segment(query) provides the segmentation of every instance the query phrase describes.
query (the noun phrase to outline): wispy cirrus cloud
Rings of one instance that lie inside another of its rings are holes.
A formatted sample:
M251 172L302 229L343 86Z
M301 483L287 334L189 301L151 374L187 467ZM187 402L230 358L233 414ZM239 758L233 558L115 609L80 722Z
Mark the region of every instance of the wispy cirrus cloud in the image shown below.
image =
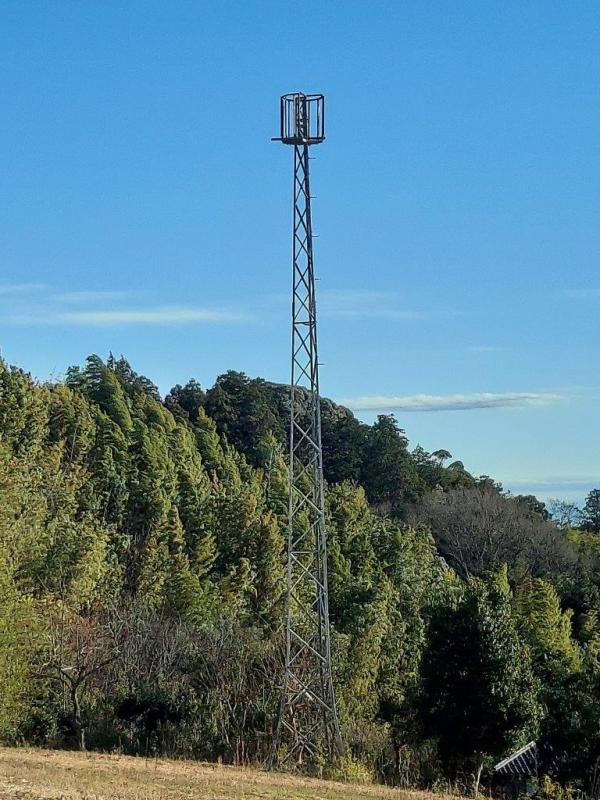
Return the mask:
M429 314L420 310L408 309L402 306L400 298L396 293L371 290L332 289L319 291L317 301L320 316L353 319L419 320L428 318Z
M23 283L1 284L0 282L0 296L23 295L44 290L46 288L45 284L39 283Z
M239 323L253 321L253 316L236 309L175 303L150 304L148 291L112 289L103 290L74 288L66 291L58 291L43 284L26 283L20 284L0 284L0 323L24 326L75 326L84 327L147 326L170 326Z
M398 396L387 396L377 395L338 400L340 404L356 411L390 411L419 412L464 411L480 409L519 408L547 406L568 400L572 395L563 393L540 391L542 392L514 392L494 393L490 392L438 395L421 394Z
M502 486L513 494L535 495L547 501L559 498L564 501L571 502L581 507L584 502L585 497L592 489L600 487L600 473L595 476L557 476L538 479L513 479L509 478L501 479Z
M91 290L75 291L63 292L53 295L53 299L59 302L70 304L79 304L86 303L93 304L99 302L119 301L132 298L138 292L115 290L101 290L97 291Z
M595 476L554 476L538 479L508 479L502 483L510 486L512 491L537 493L536 492L549 494L554 493L562 493L567 491L580 492L589 491L591 488L600 486L600 473Z
M160 306L162 307L120 309L73 311L60 311L43 314L28 313L24 314L9 314L3 321L20 325L63 325L104 327L113 326L148 325L177 325L235 323L251 321L252 317L246 314L224 309L187 306Z

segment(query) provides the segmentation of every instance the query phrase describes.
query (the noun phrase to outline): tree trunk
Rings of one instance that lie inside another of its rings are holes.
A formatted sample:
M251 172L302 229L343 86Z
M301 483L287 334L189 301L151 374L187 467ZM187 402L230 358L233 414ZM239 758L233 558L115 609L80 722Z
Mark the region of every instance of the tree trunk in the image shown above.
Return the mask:
M86 750L85 737L85 730L82 718L78 692L79 688L78 684L71 684L71 700L73 712L73 718L74 728L76 733L78 746L79 750L83 752Z
M395 774L396 781L398 784L400 780L401 764L401 743L395 736L393 739L394 762Z
M480 780L484 764L484 760L483 756L481 756L479 765L476 773L474 777L474 796L476 799L479 795Z

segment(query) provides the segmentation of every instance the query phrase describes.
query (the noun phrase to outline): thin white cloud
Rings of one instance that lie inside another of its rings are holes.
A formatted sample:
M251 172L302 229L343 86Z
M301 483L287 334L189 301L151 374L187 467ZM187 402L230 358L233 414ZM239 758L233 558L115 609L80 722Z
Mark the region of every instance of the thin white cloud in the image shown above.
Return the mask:
M502 486L513 494L534 495L547 502L556 498L582 506L586 496L592 489L600 487L600 475L594 476L565 477L560 476L529 480L525 479L501 479Z
M107 291L84 291L73 291L60 293L53 296L54 299L60 302L73 304L86 303L105 302L113 300L120 300L130 298L135 294L129 291L105 290Z
M18 284L0 284L0 295L20 295L40 291L47 287L41 283L20 283Z
M478 345L480 346L471 346L467 348L469 352L478 353L489 353L498 352L499 348L492 346Z
M600 486L600 474L596 476L579 476L575 477L571 476L566 477L562 476L550 477L539 479L508 479L502 481L503 485L510 486L512 490L520 492L530 491L534 494L536 491L549 493L553 492L574 491L587 491L592 487L596 487Z
M59 312L45 315L25 314L10 315L4 320L14 324L31 325L67 325L104 327L130 325L178 325L222 323L237 323L252 320L248 315L227 310L196 307L162 306L164 307L108 310L98 310L74 312Z
M394 293L370 290L323 290L318 292L317 301L319 314L326 317L353 319L375 319L418 320L425 319L429 316L426 312L403 308L400 304L400 298Z
M407 412L428 412L507 408L518 408L548 406L567 400L569 395L553 392L517 392L495 393L486 392L480 393L438 395L421 394L401 396L370 396L338 400L340 404L356 411L374 411L395 410Z

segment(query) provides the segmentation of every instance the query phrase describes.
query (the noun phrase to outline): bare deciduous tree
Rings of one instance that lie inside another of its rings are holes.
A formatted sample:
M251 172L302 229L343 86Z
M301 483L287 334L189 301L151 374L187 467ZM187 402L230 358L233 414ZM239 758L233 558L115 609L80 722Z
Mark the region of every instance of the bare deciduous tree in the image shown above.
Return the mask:
M277 705L277 696L272 677L279 667L275 648L265 648L265 641L257 634L223 621L220 625L205 632L201 638L198 663L194 677L197 688L207 702L214 710L224 757L237 765L248 763L252 757L263 761L268 755L271 730L271 716Z
M119 658L123 651L125 627L121 617L116 609L101 615L78 615L61 604L57 607L50 608L43 640L39 649L40 659L35 672L36 677L57 681L64 690L70 706L71 721L79 749L84 752L86 748L86 724L82 711L82 695L89 683Z
M425 496L419 506L412 509L408 516L411 523L424 523L431 527L439 548L450 564L463 576L477 575L506 563L512 568L522 565L535 575L555 574L572 568L577 558L574 550L563 534L552 521L545 520L530 507L526 498L514 497L500 492L496 486L484 483L476 487L434 491Z
M579 527L583 520L582 510L574 503L558 499L551 499L548 503L548 510L554 522L559 528L564 530Z

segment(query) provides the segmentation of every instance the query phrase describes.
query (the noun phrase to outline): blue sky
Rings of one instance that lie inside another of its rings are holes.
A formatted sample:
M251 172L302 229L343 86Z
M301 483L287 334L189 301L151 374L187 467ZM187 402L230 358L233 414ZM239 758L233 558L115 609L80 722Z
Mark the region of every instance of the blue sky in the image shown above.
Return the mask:
M0 129L0 343L4 357L41 378L57 376L92 352L123 354L164 391L194 375L205 386L229 368L279 381L288 380L291 151L269 140L277 131L278 95L299 89L327 94L327 141L313 152L314 205L323 393L351 405L364 420L394 410L413 444L448 449L476 474L490 474L514 490L580 500L589 488L600 485L597 364L600 301L599 250L600 7L592 2L265 2L50 2L6 0L0 9L2 125Z

